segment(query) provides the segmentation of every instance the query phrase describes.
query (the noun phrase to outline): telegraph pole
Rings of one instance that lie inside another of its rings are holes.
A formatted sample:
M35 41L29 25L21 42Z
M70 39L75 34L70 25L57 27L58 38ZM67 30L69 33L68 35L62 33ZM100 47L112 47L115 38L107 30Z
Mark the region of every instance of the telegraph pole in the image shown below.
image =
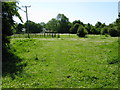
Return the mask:
M29 30L28 21L28 17L27 8L32 6L23 6L21 7L25 7L26 11L24 12L26 12L26 16L27 24L27 28L28 38L30 38L29 34Z

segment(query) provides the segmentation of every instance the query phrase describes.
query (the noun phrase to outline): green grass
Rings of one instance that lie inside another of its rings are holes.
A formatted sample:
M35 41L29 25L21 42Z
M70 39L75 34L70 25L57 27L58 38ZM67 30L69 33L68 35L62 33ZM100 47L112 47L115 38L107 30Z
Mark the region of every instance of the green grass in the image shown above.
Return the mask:
M11 45L16 49L13 53L22 59L21 63L17 63L17 65L26 63L26 67L23 67L23 71L21 72L17 71L14 75L14 79L8 74L2 78L2 84L3 88L118 88L118 58L117 60L118 54L118 38L116 37L107 37L100 35L88 35L87 38L79 38L75 35L69 35L71 36L65 35L61 35L61 38L36 38L32 39L22 38L15 38L11 39Z

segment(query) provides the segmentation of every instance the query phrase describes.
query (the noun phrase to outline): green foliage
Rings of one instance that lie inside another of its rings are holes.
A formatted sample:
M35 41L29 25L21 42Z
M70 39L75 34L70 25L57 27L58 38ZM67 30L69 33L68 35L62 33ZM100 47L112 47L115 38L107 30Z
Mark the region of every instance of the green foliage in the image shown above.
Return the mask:
M17 71L22 72L22 67L25 65L19 63L22 61L17 55L14 54L15 50L16 51L10 44L10 39L9 35L10 37L13 33L14 27L15 29L15 24L13 18L13 16L17 16L20 20L21 18L18 12L18 8L19 8L16 3L17 2L2 2L2 77L6 77L8 75L10 76L12 80L15 79L15 75Z
M85 37L86 34L88 34L87 30L81 25L80 25L77 31L77 35L80 37Z
M41 22L40 24L44 29L46 25L44 22Z
M46 25L46 27L49 31L61 33L69 33L70 25L69 19L63 14L59 14L58 13L57 18L53 18L49 21L48 22Z
M115 37L117 37L119 34L118 30L116 29L118 28L113 27L115 28L110 28L109 31L110 36Z
M89 22L86 26L85 24L85 28L88 32L88 34L92 34L92 29L91 31L92 27L92 26Z
M75 23L70 29L70 33L75 34L77 33L78 27L81 25L79 23Z
M116 21L114 23L110 24L109 25L109 32L110 36L115 37L119 36L120 34L120 18L116 19Z
M47 30L54 32L58 32L58 21L54 18L53 18L49 21L48 22L46 25Z
M95 25L96 28L100 28L102 24L101 22L97 22Z
M95 28L97 27L92 26L91 29L91 34L98 34L98 29Z
M96 26L94 26L89 23L85 25L85 28L88 32L88 34L100 34L101 30L105 25L105 24L100 23L102 22L98 22L94 25Z
M18 9L16 3L17 2L2 2L2 29L3 43L4 44L8 42L7 39L6 35L7 36L9 36L13 34L13 30L12 27L14 27L15 23L14 24L13 16L18 16L21 20L21 18L18 12L17 13Z
M24 23L26 30L26 32L28 32L27 29L27 24L28 24L29 28L29 33L38 33L42 32L42 27L40 23L36 23L32 21L29 20L28 23L26 21L25 25Z
M103 25L101 22L97 22L95 25L96 30L95 31L93 34L100 34L101 33L101 29L105 27L106 26L104 22Z
M69 19L63 14L59 14L57 15L58 27L58 32L61 33L69 33L70 26L69 25Z
M118 36L120 36L120 17L117 19L116 20L117 29L118 33ZM119 14L120 16L120 13Z
M75 20L75 22L74 20L72 24L75 25L77 23L83 26L84 26L84 23L79 20Z
M16 16L22 21L20 16L18 12L19 7L17 6L16 2L2 2L2 53L3 59L2 57L3 61L8 60L5 58L9 56L6 56L11 53L9 53L10 45L9 47L10 39L11 38L7 37L13 34L13 29L15 26L14 27L15 24L13 18L13 16Z
M101 33L102 35L109 34L109 28L108 27L104 27L103 29L102 27Z
M24 27L24 25L20 23L18 24L17 24L16 28L16 32L17 34L22 33L22 31Z

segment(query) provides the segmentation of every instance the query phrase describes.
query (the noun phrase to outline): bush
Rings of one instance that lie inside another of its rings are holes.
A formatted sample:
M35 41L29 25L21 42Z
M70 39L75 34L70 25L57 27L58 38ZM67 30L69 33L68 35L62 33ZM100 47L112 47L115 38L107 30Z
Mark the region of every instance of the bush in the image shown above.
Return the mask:
M110 28L109 31L110 36L115 37L117 37L119 34L118 30L115 28Z
M109 29L107 27L103 27L105 28L102 28L101 33L102 35L109 34Z
M91 28L91 34L100 34L100 30L97 28L93 26Z
M77 31L77 35L80 37L85 37L86 34L88 34L88 31L81 25L80 25Z
M75 24L70 28L70 32L73 34L76 34L79 26L80 24L77 23Z

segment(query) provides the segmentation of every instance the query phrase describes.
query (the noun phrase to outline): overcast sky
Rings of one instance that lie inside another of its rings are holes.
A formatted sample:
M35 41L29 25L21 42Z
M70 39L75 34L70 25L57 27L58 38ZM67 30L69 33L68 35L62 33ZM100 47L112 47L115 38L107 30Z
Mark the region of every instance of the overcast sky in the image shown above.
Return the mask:
M30 9L29 7L28 10L28 14L29 20L33 21L37 23L44 22L46 23L53 18L56 18L57 14L62 13L60 14L64 14L67 18L68 17L70 22L74 21L75 20L79 20L86 24L89 23L93 24L93 25L98 21L108 24L114 22L118 16L118 1L120 0L84 0L84 3L83 0L20 0L19 2L19 6L31 5ZM24 22L26 21L26 15L24 11L19 10L19 12L22 17ZM20 22L19 20L15 18L15 21ZM25 8L21 8L24 10L25 10Z

